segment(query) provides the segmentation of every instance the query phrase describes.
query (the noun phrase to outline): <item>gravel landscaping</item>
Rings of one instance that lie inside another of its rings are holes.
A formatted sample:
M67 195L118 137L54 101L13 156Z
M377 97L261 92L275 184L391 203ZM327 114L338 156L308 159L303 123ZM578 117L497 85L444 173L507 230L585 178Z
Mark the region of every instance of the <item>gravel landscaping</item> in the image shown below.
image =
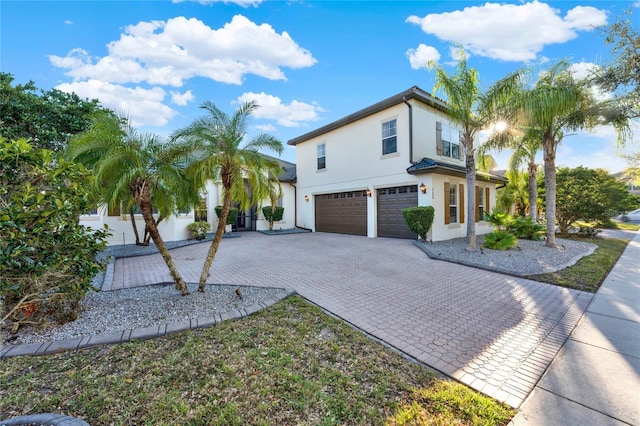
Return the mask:
M442 260L521 277L555 272L573 265L583 257L592 254L598 246L592 243L556 238L557 248L546 247L545 241L518 240L517 248L506 250L493 250L481 247L484 240L483 236L477 236L478 251L474 252L466 251L468 244L466 238L461 238L432 243L416 241L415 245L425 252L430 258Z

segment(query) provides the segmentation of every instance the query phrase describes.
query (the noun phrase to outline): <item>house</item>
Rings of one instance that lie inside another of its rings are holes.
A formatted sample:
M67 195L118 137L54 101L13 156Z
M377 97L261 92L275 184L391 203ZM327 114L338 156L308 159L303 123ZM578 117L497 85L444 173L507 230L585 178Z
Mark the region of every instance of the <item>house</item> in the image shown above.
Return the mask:
M377 237L416 238L403 221L401 209L412 206L434 206L436 218L427 239L437 241L466 236L466 221L475 220L477 234L491 233L492 225L482 220L484 211L489 211L495 204L496 186L507 183L506 177L478 171L475 193L477 208L474 217L468 218L465 206L466 186L463 148L460 143L459 131L446 115L447 104L415 86L409 89L329 124L288 141L296 150L297 178L297 225L318 232L332 232Z
M191 236L187 226L195 221L207 221L211 226L211 230L215 232L218 222L215 207L222 204L222 184L209 180L202 194L200 204L190 211L181 213L163 220L158 226L164 241L175 241L187 239ZM136 242L129 214L119 209L110 209L105 206L101 206L88 214L80 217L80 224L94 228L101 228L106 224L113 233L107 241L109 245L131 244ZM295 224L295 187L296 165L280 159L276 159L280 164L283 170L278 178L282 189L282 196L276 205L284 207L284 215L282 221L274 223L274 229L294 228ZM241 211L236 222L232 227L233 231L265 230L269 229L269 224L258 207L253 207L248 211ZM144 233L144 221L141 214L134 214L136 225L141 239ZM267 199L262 202L263 207L271 204Z

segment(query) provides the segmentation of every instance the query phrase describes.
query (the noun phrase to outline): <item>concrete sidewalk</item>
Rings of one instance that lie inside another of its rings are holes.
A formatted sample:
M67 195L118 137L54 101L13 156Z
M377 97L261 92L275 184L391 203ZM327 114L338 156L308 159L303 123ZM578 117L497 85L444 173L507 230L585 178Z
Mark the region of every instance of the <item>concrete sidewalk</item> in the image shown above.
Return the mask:
M640 425L640 233L637 233L596 294L570 337L511 422L512 426L533 425Z

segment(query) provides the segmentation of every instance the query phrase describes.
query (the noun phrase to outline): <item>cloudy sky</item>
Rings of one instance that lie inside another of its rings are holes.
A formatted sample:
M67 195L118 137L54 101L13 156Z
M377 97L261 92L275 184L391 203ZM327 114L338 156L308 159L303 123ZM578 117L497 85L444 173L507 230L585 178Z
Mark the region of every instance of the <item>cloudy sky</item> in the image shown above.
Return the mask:
M464 48L470 66L479 70L482 86L487 87L514 69L527 65L542 67L564 57L574 62L577 73L610 59L600 27L618 19L630 8L636 29L639 23L640 1L509 1L501 3L464 1L279 1L247 0L59 1L1 0L0 5L0 70L13 74L18 84L33 80L39 88L77 92L81 97L98 98L102 104L129 116L140 129L166 135L201 115L200 105L207 99L231 114L243 101L254 100L261 106L253 116L251 133L266 131L286 141L416 85L430 92L434 87L434 75L424 67L432 59L447 67L454 66L459 44ZM558 165L604 167L615 173L627 165L616 153L615 134L610 128L600 128L593 134L569 135L558 150ZM295 148L287 146L282 158L295 162ZM507 165L508 153L495 153L500 168Z

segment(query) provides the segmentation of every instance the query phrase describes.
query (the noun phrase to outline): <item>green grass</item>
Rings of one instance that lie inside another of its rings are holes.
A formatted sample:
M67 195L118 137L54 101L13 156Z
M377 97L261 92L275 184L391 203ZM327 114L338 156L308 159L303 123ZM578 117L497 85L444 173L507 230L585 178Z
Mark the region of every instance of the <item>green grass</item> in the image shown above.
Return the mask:
M590 242L598 245L598 247L592 255L580 259L576 264L572 266L554 273L529 276L527 278L538 281L590 292L596 292L601 284L622 254L629 241L625 239L583 238L572 236L562 236L565 238Z
M623 222L619 221L609 220L608 222L602 223L588 222L578 221L573 225L577 226L588 227L593 227L607 229L616 229L623 230L636 231L640 229L640 225L631 223Z
M208 329L186 332L152 340L100 347L40 357L11 358L0 363L0 413L5 417L42 412L59 412L85 419L93 426L110 424L187 425L284 425L383 424L506 425L514 414L511 409L464 386L439 377L408 361L336 319L329 317L299 297L293 297L255 315L236 321L228 321Z

